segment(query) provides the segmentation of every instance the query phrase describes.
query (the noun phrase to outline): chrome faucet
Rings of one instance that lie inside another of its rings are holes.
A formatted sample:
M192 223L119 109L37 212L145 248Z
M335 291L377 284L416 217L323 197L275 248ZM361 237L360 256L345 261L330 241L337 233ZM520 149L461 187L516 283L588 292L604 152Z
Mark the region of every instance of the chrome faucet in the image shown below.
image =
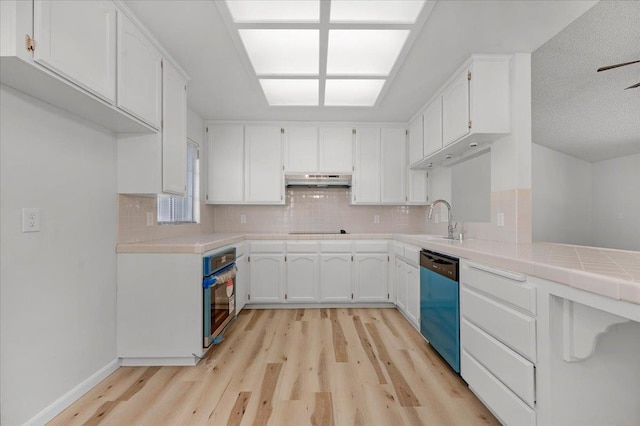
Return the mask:
M448 210L448 232L447 239L454 239L453 234L458 224L452 222L452 212L451 205L446 201L442 199L434 200L430 205L430 207L428 215L428 219L431 220L433 215L433 210L434 206L440 203L444 204Z

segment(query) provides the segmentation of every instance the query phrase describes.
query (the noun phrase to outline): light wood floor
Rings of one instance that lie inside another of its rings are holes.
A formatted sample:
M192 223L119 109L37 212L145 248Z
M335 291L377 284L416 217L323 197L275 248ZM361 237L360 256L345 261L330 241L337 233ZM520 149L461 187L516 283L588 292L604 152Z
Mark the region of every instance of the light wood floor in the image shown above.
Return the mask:
M215 346L196 367L122 367L72 405L52 421L52 425L250 425L479 425L499 423L421 337L395 309L346 309L307 309L243 310L227 331L225 341Z

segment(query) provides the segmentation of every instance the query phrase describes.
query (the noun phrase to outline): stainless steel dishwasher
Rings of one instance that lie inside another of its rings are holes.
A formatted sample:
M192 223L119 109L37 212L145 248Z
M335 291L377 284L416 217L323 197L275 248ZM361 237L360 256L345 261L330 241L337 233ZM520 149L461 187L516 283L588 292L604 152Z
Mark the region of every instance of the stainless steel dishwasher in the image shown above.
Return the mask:
M428 340L431 345L458 374L460 370L459 283L458 279L459 269L459 259L427 250L422 250L420 256L420 332Z

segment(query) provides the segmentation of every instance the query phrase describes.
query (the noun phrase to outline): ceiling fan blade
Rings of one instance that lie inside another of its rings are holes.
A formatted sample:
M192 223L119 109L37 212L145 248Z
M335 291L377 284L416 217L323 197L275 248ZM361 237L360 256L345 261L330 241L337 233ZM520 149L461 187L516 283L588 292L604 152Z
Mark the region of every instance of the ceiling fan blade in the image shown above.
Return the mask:
M640 88L640 82L636 84L628 87L623 90L625 90L635 88Z
M637 63L640 63L640 60L637 60L635 61L613 65L602 67L598 69L597 68L597 72L605 71L608 70L624 66Z

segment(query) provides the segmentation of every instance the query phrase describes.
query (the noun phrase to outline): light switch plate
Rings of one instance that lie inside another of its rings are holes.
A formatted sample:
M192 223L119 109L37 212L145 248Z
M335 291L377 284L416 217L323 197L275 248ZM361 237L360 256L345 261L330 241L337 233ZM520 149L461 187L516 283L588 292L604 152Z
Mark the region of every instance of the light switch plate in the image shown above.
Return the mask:
M380 216L378 215L374 215L374 224L379 224L380 222Z
M245 224L247 223L247 219L245 214L243 214L240 216L240 220L241 224Z
M498 213L497 214L497 226L502 227L504 227L504 213L500 212Z
M40 232L41 219L40 212L40 208L22 208L22 233L33 232Z

